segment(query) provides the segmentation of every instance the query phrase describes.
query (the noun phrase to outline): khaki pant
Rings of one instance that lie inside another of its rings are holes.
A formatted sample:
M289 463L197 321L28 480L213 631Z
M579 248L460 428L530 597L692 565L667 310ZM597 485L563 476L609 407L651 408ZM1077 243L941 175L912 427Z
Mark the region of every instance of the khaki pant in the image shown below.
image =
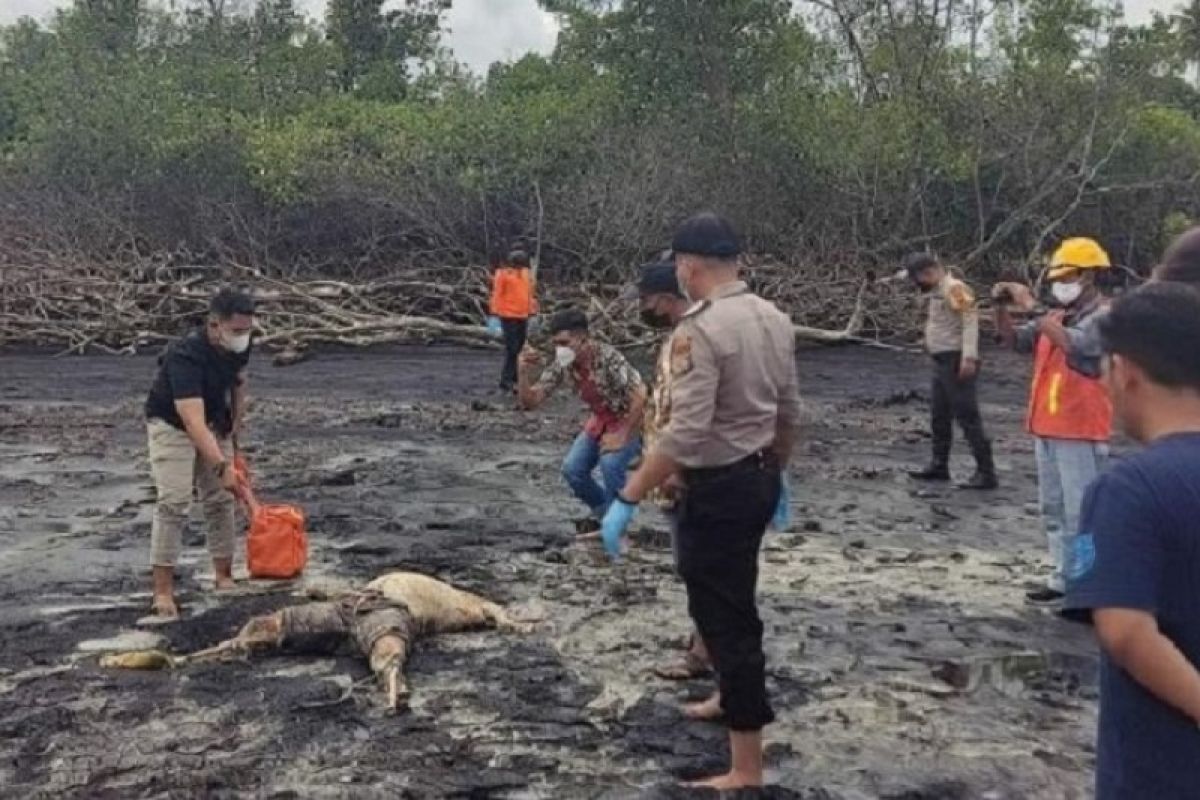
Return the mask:
M202 507L207 527L207 545L213 559L232 559L234 550L235 522L235 497L222 487L216 468L203 462L191 440L186 433L161 420L152 420L147 424L150 464L157 495L151 535L151 553L153 566L174 567L181 551L183 530L186 524L194 492ZM218 437L218 443L227 457L232 457L230 440Z

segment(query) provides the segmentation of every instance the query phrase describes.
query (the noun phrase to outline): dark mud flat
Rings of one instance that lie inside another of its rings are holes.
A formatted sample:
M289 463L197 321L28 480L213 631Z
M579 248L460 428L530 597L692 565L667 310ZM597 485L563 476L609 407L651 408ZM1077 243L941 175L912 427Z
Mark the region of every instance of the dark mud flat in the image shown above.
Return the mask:
M410 664L412 710L395 716L379 712L365 666L351 657L269 659L149 673L103 671L95 651L138 642L128 637L148 603L146 570L151 493L144 461L140 403L154 366L151 358L0 355L0 796L105 798L686 797L672 781L720 766L726 755L722 730L680 720L674 703L706 685L675 686L652 679L648 669L687 633L682 595L654 512L643 512L636 551L615 571L591 548L572 545L566 521L577 512L558 479L557 465L579 416L573 403L524 416L493 391L496 355L450 348L328 354L287 370L256 363L251 441L264 495L305 505L314 548L307 583L364 579L393 568L420 569L547 619L529 637L483 632L424 641ZM779 720L769 731L770 790L760 796L787 798L1081 798L1089 795L1095 708L1095 662L1089 633L1022 604L1024 585L1044 575L1030 443L1019 430L1026 367L1017 359L993 358L984 396L1006 487L992 496L971 496L943 488L920 492L902 473L927 451L925 367L920 359L856 348L800 353L810 419L795 471L794 530L770 535L762 562L762 609L768 633L769 678ZM248 616L295 601L304 585L248 585L241 595L216 599L202 590L206 562L197 528L182 567L186 621L156 632L174 652L200 648L232 634Z

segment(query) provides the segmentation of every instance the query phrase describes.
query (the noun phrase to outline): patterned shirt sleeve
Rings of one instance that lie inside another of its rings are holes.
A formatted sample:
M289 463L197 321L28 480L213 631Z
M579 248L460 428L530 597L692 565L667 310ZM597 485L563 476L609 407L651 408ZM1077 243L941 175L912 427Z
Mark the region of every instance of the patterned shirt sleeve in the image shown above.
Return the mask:
M535 389L539 390L547 397L561 386L566 376L566 370L560 366L556 360L552 360L550 364L544 369L535 385Z
M597 385L607 406L617 415L624 416L630 410L630 396L632 392L643 387L643 380L637 371L619 351L609 345L601 343L598 347L599 358L596 373Z

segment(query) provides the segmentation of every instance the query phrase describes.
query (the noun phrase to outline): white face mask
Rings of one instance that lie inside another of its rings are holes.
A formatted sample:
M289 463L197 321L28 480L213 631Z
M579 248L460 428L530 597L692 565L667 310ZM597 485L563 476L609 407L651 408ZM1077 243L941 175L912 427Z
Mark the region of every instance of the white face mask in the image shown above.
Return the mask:
M225 346L230 352L238 354L245 352L249 347L251 338L251 334L248 332L240 335L233 335L223 334L222 338Z
M559 367L565 369L571 366L574 362L576 358L576 353L571 347L556 346L555 351L555 361Z
M1064 283L1060 282L1052 284L1051 289L1052 295L1059 304L1063 306L1070 306L1078 300L1083 291L1083 286L1079 283Z

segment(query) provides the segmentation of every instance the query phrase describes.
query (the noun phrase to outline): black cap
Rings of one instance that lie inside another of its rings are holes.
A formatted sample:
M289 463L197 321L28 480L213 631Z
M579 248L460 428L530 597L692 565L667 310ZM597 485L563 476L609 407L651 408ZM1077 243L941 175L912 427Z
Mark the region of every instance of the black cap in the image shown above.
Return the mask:
M639 295L670 294L682 297L683 296L678 283L674 261L658 261L643 265L636 287Z
M720 258L734 258L742 252L739 234L729 221L714 213L700 213L686 220L677 230L672 245L672 250L677 254L693 255Z
M938 266L939 263L937 257L930 253L924 252L918 252L908 255L903 262L903 269L910 277L914 277L919 273L928 268Z

